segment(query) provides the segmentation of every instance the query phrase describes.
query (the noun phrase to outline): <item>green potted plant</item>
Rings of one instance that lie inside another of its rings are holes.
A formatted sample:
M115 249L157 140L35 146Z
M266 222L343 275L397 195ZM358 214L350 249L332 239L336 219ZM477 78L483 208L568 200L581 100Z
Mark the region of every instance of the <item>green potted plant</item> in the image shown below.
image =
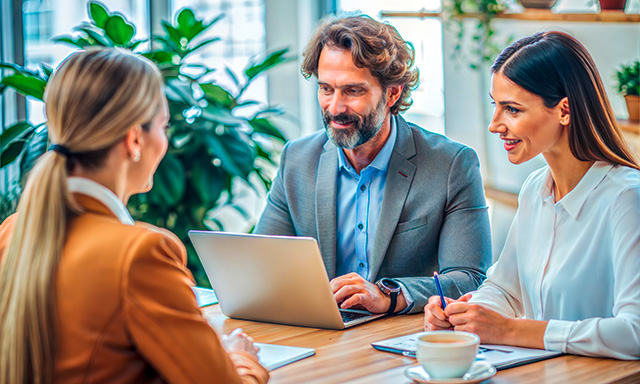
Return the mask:
M207 22L197 18L190 9L182 9L171 22L162 21L163 33L153 37L151 42L134 39L135 27L123 15L111 12L100 3L90 2L88 6L90 21L77 26L75 35L59 37L55 41L81 48L96 46L119 47L140 53L156 63L164 75L170 114L168 131L169 149L154 177L154 186L150 192L133 197L127 206L135 219L149 222L173 231L186 244L189 254L189 265L199 285L209 285L204 272L187 236L189 229L207 229L203 223L206 213L223 203L233 205L232 184L234 180L244 180L251 186L250 176L255 175L267 188L271 185L267 173L276 165L273 158L286 140L269 119L280 111L243 97L246 89L261 73L285 61L286 49L271 53L264 58L248 64L242 73L235 73L228 68L222 68L222 72L229 76L235 86L228 89L211 80L209 74L218 68L189 64L189 57L207 45L216 42L218 38L203 40L201 35L214 25L219 18ZM5 130L0 137L0 168L18 161L20 178L27 174L37 159L48 147L46 123L36 127L28 122L20 122ZM10 87L25 95L42 101L45 88L52 70L44 64L35 70L12 64L0 64L11 73L0 80L0 93ZM15 196L20 190L19 185L10 189ZM242 112L248 106L253 113Z
M618 82L618 90L621 95L624 96L626 102L629 115L629 120L634 121L640 121L640 60L636 60L627 65L623 65L616 71L616 78Z

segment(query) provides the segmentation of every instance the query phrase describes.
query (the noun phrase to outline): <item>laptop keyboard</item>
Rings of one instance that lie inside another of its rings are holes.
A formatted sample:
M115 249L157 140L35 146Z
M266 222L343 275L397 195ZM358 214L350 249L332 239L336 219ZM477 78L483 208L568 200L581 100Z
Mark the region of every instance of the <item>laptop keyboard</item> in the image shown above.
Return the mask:
M351 312L345 311L340 311L342 318L342 319L344 323L365 317L370 316L370 314L368 313Z

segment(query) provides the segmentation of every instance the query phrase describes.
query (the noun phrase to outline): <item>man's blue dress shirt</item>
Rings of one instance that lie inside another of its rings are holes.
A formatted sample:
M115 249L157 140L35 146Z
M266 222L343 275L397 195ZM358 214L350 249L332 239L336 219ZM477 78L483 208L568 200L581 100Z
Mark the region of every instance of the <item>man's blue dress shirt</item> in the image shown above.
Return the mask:
M340 276L354 271L367 280L370 280L370 264L373 251L373 245L386 183L387 170L396 140L397 132L395 120L391 119L391 130L389 138L374 160L358 174L344 154L342 149L337 151L339 157L338 168L337 195L336 276Z

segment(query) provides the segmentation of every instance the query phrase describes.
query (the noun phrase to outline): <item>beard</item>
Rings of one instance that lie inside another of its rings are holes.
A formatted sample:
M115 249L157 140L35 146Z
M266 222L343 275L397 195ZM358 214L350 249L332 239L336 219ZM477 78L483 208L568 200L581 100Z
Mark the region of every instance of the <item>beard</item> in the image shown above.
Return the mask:
M328 137L337 147L345 149L353 149L371 140L380 130L384 122L386 116L385 109L387 99L383 96L378 103L372 112L362 117L356 114L343 113L336 115L332 115L327 111L323 112L323 120ZM341 124L355 123L352 127L346 128L333 128L330 124L331 120Z

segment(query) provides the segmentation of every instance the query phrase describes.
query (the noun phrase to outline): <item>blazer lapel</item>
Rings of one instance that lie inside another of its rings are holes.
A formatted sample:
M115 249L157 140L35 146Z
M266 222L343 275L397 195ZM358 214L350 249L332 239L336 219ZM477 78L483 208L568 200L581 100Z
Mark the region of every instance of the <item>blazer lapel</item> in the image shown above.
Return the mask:
M411 130L403 118L396 116L397 140L390 161L387 173L386 185L382 202L378 224L375 235L370 274L370 278L375 281L398 222L415 175L416 166L409 161L416 153L415 144Z
M319 162L316 181L316 225L319 245L326 269L330 279L335 278L336 236L336 215L337 175L338 159L337 148L328 140L324 147L325 150L320 157Z

